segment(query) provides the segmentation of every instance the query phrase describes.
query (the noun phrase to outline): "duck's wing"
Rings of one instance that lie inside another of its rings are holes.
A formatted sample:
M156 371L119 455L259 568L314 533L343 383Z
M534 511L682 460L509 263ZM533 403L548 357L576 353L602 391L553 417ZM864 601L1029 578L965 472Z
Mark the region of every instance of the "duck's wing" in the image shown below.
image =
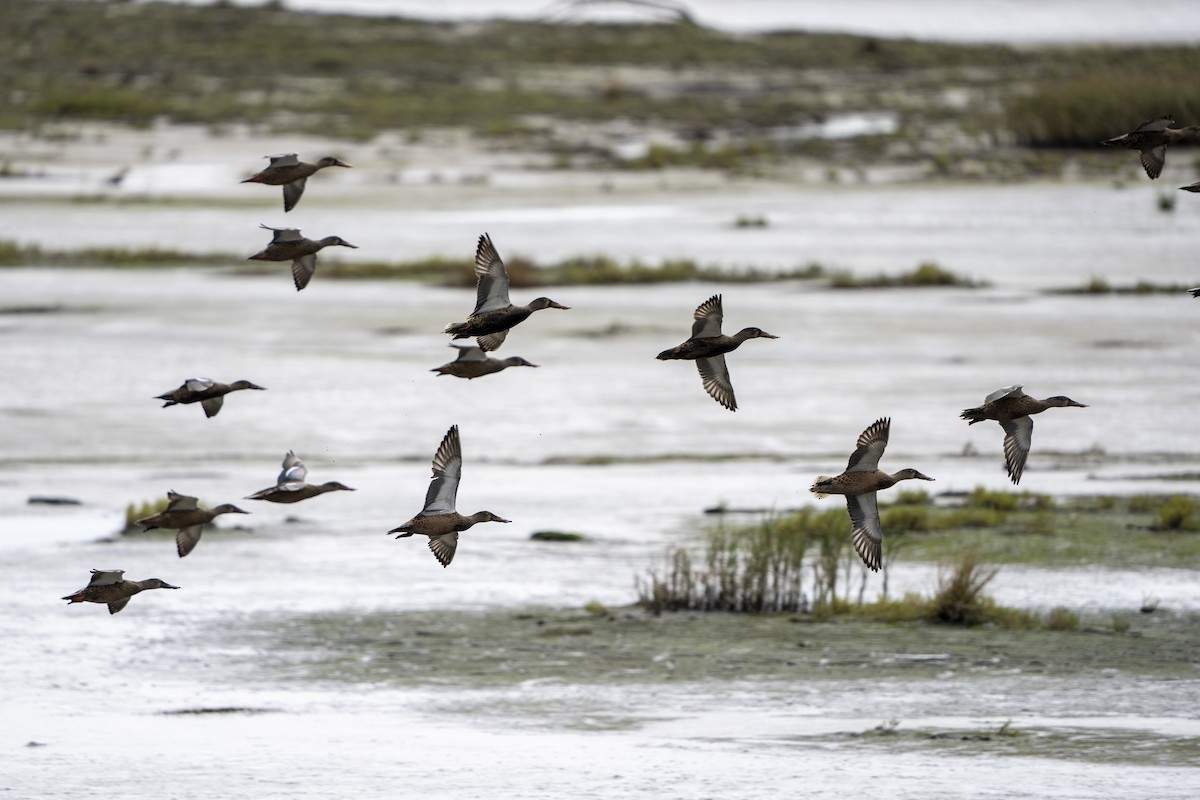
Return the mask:
M481 350L486 353L497 350L504 342L509 331L509 328L495 333L477 337L477 342Z
M292 262L291 269L293 278L297 291L299 291L305 288L315 273L316 263L316 253L312 253L295 258Z
M721 405L732 411L736 411L736 401L725 359L724 354L696 359L695 362L705 390L709 395Z
M441 565L445 568L450 564L454 557L458 540L458 531L453 531L439 536L433 536L429 537L428 546Z
M1004 422L1000 423L1006 434L1003 445L1007 473L1014 484L1019 484L1031 445L1033 422L1032 418L1028 416L1023 416Z
M1175 124L1174 120L1167 116L1148 120L1138 125L1133 132L1135 133L1146 132L1160 132L1165 130Z
M88 587L109 585L118 583L122 581L124 572L123 570L103 570L91 569L92 576L88 585Z
M882 533L878 509L876 491L863 494L846 496L847 505L852 525L852 544L862 560L871 571L877 571L881 568Z
M189 392L203 392L213 387L214 381L208 378L198 377L187 379L183 384Z
M462 455L457 425L451 427L443 439L435 455L432 464L433 474L427 493L421 516L429 516L442 514L455 513L456 493L461 475Z
M167 494L169 502L166 511L177 511L196 510L198 501L197 498L176 493L170 489Z
M285 213L293 209L300 199L305 189L307 177L303 177L283 185L282 190Z
M722 296L718 294L711 297L695 309L691 338L707 338L721 335L723 316Z
M122 599L111 602L107 604L108 610L110 614L115 614L122 610L129 603L130 597L127 597Z
M268 167L278 167L293 166L300 163L297 153L287 153L267 156L270 162Z
M997 390L988 395L985 399L985 405L1006 397L1018 397L1025 396L1022 385L1011 385Z
M475 273L477 280L477 304L472 316L488 311L505 308L511 305L509 297L509 279L504 264L493 245L489 235L485 233L478 241L475 262Z
M277 479L277 484L282 485L289 482L296 482L303 483L307 475L307 470L304 464L295 456L293 451L289 451L282 462L282 470Z
M179 529L176 536L177 551L180 558L185 557L194 549L201 537L204 525L196 525L187 528Z
M878 469L878 463L886 447L890 433L890 418L880 418L862 432L856 443L856 449L849 458L847 472L870 472Z
M211 398L201 401L201 405L207 417L210 418L216 416L223 406L224 398L224 394L216 397Z
M274 228L260 223L260 228L272 231L273 235L272 244L276 243L298 241L303 238L299 229L293 228Z
M474 345L451 345L459 351L454 362L475 362L486 361L488 358L485 351L478 346Z
M1149 178L1153 179L1158 178L1165 164L1165 156L1166 150L1165 146L1159 146L1152 149L1140 151L1140 161Z

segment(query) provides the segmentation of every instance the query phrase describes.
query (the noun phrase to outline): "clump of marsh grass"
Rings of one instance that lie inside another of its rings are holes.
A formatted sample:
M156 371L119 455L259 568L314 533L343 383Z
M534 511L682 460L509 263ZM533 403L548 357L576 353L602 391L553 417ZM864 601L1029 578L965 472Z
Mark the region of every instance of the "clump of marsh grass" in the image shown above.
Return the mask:
M1195 517L1198 507L1195 500L1185 495L1173 495L1160 505L1156 511L1153 525L1155 529L1172 531L1193 530L1198 526Z
M1183 284L1158 284L1142 279L1133 284L1121 285L1114 285L1102 277L1092 277L1088 282L1076 287L1053 288L1045 290L1046 294L1069 295L1140 295L1163 294L1181 294L1190 287Z
M766 216L761 214L752 215L746 214L739 214L736 218L733 226L740 229L753 228L766 228L769 224Z
M692 281L722 283L758 283L821 278L826 272L819 264L808 264L785 270L769 270L752 267L734 268L702 264L690 259L675 259L653 264L636 260L623 263L606 256L577 256L546 264L538 264L517 254L504 259L512 286L523 288L550 286L585 285L648 284ZM475 281L473 261L469 259L431 258L406 262L347 262L333 261L322 270L325 276L339 278L390 278L426 280L449 286L474 287Z
M136 524L136 520L151 516L165 510L169 504L169 499L164 496L153 500L139 503L131 502L127 504L125 512L125 523L122 533L136 532L142 529Z
M1064 631L1078 630L1079 625L1079 619L1076 613L1062 606L1056 606L1049 611L1044 624L1047 630Z
M972 626L988 621L989 613L995 603L984 593L984 589L997 573L997 568L987 568L981 565L975 551L965 551L953 566L940 572L938 589L929 602L928 613L931 618L944 623Z
M92 247L69 251L45 250L36 245L24 245L11 241L0 241L0 266L47 266L136 268L190 264L216 264L236 262L242 259L238 255L213 253L193 253L159 248Z
M966 288L980 288L988 286L987 282L961 276L933 262L922 262L912 271L895 275L878 274L873 276L859 277L849 272L837 272L831 278L829 287L837 289L896 288L951 287Z
M840 510L820 512L806 509L782 518L769 517L750 527L713 530L701 556L681 547L672 550L663 566L636 580L639 606L651 612L700 611L755 613L810 613L817 619L844 617L890 624L919 622L966 626L990 625L1011 629L1075 630L1079 618L1067 608L1054 608L1044 620L1031 612L999 605L984 591L999 569L983 566L974 550L964 551L940 570L938 586L931 597L909 592L899 599L880 598L868 603L863 600L867 576L849 545L847 518ZM856 566L863 577L854 596L853 571Z
M685 548L676 548L669 556L663 569L650 571L646 579L637 580L638 604L652 612L692 610L760 613L808 611L809 599L804 589L805 557L814 546L817 552L813 565L813 585L817 603L829 603L835 598L844 546L848 541L844 512L836 511L817 512L807 509L785 517L767 517L755 526L732 529L718 528L709 535L701 566Z

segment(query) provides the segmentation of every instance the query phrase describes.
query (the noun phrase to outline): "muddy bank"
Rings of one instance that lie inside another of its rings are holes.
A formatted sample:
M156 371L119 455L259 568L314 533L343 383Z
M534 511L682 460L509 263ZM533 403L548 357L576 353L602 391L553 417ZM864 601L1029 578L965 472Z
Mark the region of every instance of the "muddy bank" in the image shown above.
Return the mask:
M466 688L498 687L532 681L558 681L574 684L645 684L715 680L845 681L924 680L951 673L968 680L1014 674L1090 678L1111 672L1157 679L1195 678L1200 631L1195 615L1119 615L1131 627L1116 633L1112 618L1095 619L1077 631L1018 631L911 624L884 624L836 621L816 622L805 616L757 616L718 614L651 615L625 610L594 613L532 609L487 612L330 613L262 617L239 634L256 653L255 666L288 678L333 683L454 685Z

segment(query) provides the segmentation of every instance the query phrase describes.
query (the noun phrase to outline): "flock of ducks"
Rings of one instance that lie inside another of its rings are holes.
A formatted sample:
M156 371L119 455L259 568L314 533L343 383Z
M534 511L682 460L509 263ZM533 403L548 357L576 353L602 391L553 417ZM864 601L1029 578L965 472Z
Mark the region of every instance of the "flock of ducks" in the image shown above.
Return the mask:
M537 367L521 357L498 359L487 354L500 348L510 330L541 309L570 309L544 296L522 306L511 303L507 270L488 233L478 239L475 258L477 302L467 320L443 328L454 339L476 338L475 345L454 345L458 358L431 371L470 380L516 366ZM882 531L876 493L905 480L936 480L911 467L889 474L878 468L890 436L891 420L884 416L863 430L845 469L839 476L819 476L809 489L819 499L831 495L844 495L852 527L851 542L865 565L874 572L882 568ZM457 424L448 430L432 458L432 476L421 512L389 532L399 538L426 535L431 553L444 568L455 556L459 534L482 522L511 522L488 510L464 516L455 509L462 468L461 444ZM722 407L736 412L737 403L724 356L752 338L778 339L758 327L745 327L732 336L723 334L723 298L718 293L695 308L691 335L685 342L657 354L657 360L694 360L705 391ZM1038 399L1025 394L1021 385L1012 385L988 394L983 405L960 412L967 424L995 420L1004 431L1003 449L1006 472L1014 485L1020 483L1031 446L1034 415L1051 408L1088 406L1061 395ZM197 546L204 527L221 514L247 512L228 503L201 510L197 498L169 491L167 509L137 521L144 529L175 528L177 553L183 558ZM1200 142L1200 126L1176 128L1174 120L1166 116L1144 122L1131 132L1106 140L1102 144L1139 150L1142 165L1151 180L1161 175L1168 143ZM312 241L293 228L262 227L273 232L272 242L250 260L290 261L295 289L304 290L316 272L316 253L328 246L356 247L335 235ZM88 586L63 598L70 603L89 602L107 604L110 615L121 611L134 595L149 589L180 588L159 579L124 580L122 570L93 570ZM302 197L308 178L323 168L352 166L331 156L311 164L299 161L296 154L270 156L270 166L242 182L282 186L285 212L292 210ZM332 491L355 491L338 481L309 485L305 465L289 450L275 485L249 495L247 499L293 504ZM158 396L165 406L199 403L208 418L220 412L226 395L236 391L265 389L245 379L223 384L206 378L190 378L176 389ZM1200 181L1180 189L1200 193ZM1200 297L1200 287L1189 291Z

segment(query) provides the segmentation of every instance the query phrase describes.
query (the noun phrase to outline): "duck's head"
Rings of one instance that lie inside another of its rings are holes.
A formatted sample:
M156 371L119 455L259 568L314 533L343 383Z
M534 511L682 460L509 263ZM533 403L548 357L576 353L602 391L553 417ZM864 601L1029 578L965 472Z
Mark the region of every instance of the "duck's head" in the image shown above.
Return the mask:
M538 365L529 362L523 358L514 356L504 359L504 363L508 366L515 366L538 367Z
M893 475L897 480L918 479L928 481L934 481L935 479L922 473L915 469L911 468L906 468Z
M512 521L494 514L494 513L485 510L477 512L471 517L476 522L492 522L509 523Z
M328 156L320 159L315 165L320 168L331 167L340 167L349 168L352 166L332 156Z
M351 491L355 491L355 489L336 481L330 481L321 485L321 489L324 491L334 491L338 490Z
M1045 399L1043 402L1048 406L1057 407L1089 407L1086 405L1075 401L1065 396L1054 396Z
M323 246L343 246L358 250L358 247L337 236L327 236L320 241Z
M250 512L245 511L231 504L221 504L213 509L214 515L229 513L249 514Z
M569 310L570 307L562 305L546 297L538 297L529 304L529 307L534 310L539 310L547 308L553 308L565 310Z
M257 385L247 380L239 380L230 385L235 389L244 390L244 389L261 390L265 390L265 387Z
M753 338L761 338L776 339L780 337L768 333L757 327L749 327L743 329L736 334L734 338L743 341Z
M166 589L179 589L180 587L165 582L160 579L155 578L151 578L138 582L143 589L157 589L161 588Z

